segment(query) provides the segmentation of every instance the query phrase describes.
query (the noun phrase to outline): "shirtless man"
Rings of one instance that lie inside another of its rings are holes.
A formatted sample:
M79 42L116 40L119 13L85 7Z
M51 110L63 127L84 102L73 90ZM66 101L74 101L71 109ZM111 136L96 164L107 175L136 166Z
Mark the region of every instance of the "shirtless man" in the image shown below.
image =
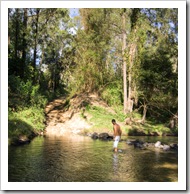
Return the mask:
M117 124L115 119L112 119L113 129L114 134L113 132L114 142L113 147L115 152L117 152L118 151L117 147L120 139L121 137L122 131L119 125Z

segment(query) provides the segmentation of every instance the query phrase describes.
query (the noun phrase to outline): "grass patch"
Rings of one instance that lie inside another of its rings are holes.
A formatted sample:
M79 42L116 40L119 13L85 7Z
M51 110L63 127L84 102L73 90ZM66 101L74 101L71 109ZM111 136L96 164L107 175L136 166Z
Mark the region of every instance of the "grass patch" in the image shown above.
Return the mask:
M147 120L144 124L137 123L133 123L128 131L128 134L131 135L143 134L146 135L157 135L161 136L165 133L171 133L171 130L163 124L155 124L154 122L150 121Z
M91 131L100 132L108 132L112 133L113 131L113 126L111 122L112 119L116 119L117 122L122 124L125 119L125 115L123 114L122 113L118 107L115 111L116 112L115 114L111 113L107 110L104 108L96 106L89 106L86 108L86 112L91 115L90 122L91 123L93 123L93 127L90 129ZM126 131L127 126L121 125L122 129L122 130Z
M158 124L152 121L146 120L145 124L137 123L134 122L130 125L125 125L125 119L129 117L131 117L135 120L140 120L142 117L142 115L136 112L130 113L132 114L124 115L122 112L123 107L115 107L115 114L111 113L106 109L98 106L89 106L89 104L86 108L86 113L90 115L89 123L93 123L93 127L88 131L95 132L113 132L113 127L111 121L114 118L121 126L123 133L123 134L134 135L142 134L147 135L153 134L162 135L165 133L169 133L172 131L168 128L164 126L166 125L162 124Z
M164 126L166 125L162 124L155 124L155 123L150 121L146 121L146 122L142 128L143 130L146 134L153 133L157 133L158 135L162 135L164 133L169 133L170 131L170 129Z
M93 123L93 127L90 129L91 131L100 132L113 132L113 126L111 122L112 119L117 119L115 120L119 123L122 123L124 121L125 115L121 113L121 111L116 112L115 114L111 113L106 109L101 107L95 106L89 106L89 104L86 108L86 110L87 114L91 115L90 122L91 123ZM124 130L123 126L122 124L122 129Z
M93 126L91 130L96 132L99 131L106 130L111 131L113 127L112 126L111 121L114 117L115 116L104 109L100 107L94 106L90 106L89 108L88 106L87 113L91 115L91 117L90 122L93 123Z
M20 134L21 135L24 135L28 137L30 137L33 133L37 134L44 130L45 126L44 122L45 120L43 109L40 109L35 107L31 107L31 108L26 109L16 112L11 112L9 109L8 122L8 136L11 141L11 139L13 140L18 138Z

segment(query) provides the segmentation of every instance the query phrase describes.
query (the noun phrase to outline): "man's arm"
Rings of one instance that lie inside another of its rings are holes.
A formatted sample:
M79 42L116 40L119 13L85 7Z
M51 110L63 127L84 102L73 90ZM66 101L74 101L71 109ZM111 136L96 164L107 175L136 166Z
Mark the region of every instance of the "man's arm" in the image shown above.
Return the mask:
M122 132L121 127L120 129L120 138L122 134Z
M116 126L114 124L113 129L113 138L115 138L116 134Z

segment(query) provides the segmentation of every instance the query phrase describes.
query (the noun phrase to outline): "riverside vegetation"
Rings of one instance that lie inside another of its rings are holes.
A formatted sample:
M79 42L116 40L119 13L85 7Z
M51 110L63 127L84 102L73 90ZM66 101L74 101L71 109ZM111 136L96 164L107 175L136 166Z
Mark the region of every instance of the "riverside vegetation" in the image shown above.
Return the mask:
M148 135L153 136L164 136L168 135L172 136L177 135L174 130L173 132L166 124L157 123L154 121L148 120L147 119L145 123L141 123L141 115L134 111L133 113L126 115L122 113L122 106L112 107L108 106L98 95L94 94L79 94L74 97L70 98L63 97L54 99L54 100L46 105L45 109L38 107L37 105L14 112L10 111L9 116L9 136L11 144L18 144L27 143L34 137L38 135L42 135L51 134L55 135L74 134L85 135L92 134L95 132L100 134L105 133L112 135L112 126L110 122L112 118L116 118L122 128L124 136L144 136ZM129 117L130 119L130 123L126 123ZM41 97L45 103L46 102L45 98Z
M177 9L136 9L116 9L101 8L95 9L75 9L76 17L71 16L71 10L63 8L9 8L8 15L9 22L8 31L8 68L9 78L8 87L9 106L8 113L8 132L10 144L21 144L30 141L34 136L52 132L64 134L63 128L70 132L84 134L96 132L105 132L112 133L111 119L115 118L120 123L125 135L178 135L178 36L178 19Z

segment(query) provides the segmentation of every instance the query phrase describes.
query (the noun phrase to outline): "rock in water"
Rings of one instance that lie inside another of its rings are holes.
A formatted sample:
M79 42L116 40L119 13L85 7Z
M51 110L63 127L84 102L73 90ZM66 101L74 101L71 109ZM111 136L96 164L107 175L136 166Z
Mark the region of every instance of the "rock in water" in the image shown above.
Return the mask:
M158 148L161 146L161 142L159 141L158 140L155 144L155 147Z
M93 139L98 139L98 133L94 132L91 137Z
M164 151L169 151L170 150L170 146L168 145L164 145L163 148Z
M99 137L99 139L103 140L107 140L109 136L109 134L107 133L100 133L98 137Z
M170 143L170 148L176 150L178 150L178 144L174 143L172 143L171 145Z

